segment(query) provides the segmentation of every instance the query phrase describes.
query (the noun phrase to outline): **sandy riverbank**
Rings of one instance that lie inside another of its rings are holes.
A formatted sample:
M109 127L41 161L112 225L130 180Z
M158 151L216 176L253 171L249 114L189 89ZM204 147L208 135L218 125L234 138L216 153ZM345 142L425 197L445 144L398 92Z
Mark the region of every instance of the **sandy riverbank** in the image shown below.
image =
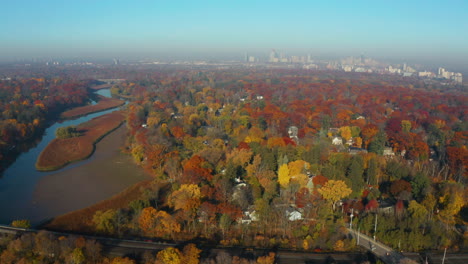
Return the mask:
M66 119L70 119L75 118L93 113L94 113L121 106L125 104L125 101L115 98L108 98L103 96L99 96L99 100L97 104L93 105L88 105L74 108L64 112L61 114L61 118Z
M69 168L50 175L46 176L40 180L33 195L33 200L36 206L40 208L43 212L44 218L48 218L86 207L108 198L116 194L130 186L138 182L149 179L149 176L139 167L133 163L130 156L120 153L120 148L123 144L125 140L126 127L122 126L105 137L96 145L96 149L93 155L90 159Z

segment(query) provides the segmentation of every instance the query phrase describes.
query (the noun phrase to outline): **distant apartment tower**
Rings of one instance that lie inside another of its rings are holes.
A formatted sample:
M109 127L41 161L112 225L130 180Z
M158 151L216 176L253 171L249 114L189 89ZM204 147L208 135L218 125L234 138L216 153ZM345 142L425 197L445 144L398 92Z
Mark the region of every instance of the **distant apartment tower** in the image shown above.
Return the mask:
M292 56L291 58L291 62L294 63L304 63L306 62L306 58L303 56Z
M419 72L418 75L420 77L433 77L434 75L433 73L428 71L423 71L425 72Z
M270 53L269 61L272 62L279 62L279 59L278 54L275 49L272 49Z
M438 71L438 75L441 76L442 76L445 71L445 69L440 67L439 67Z
M461 73L457 73L452 76L452 77L454 81L461 84L463 79L463 78Z
M438 71L438 78L444 78L448 80L451 80L457 83L462 83L463 78L461 73L458 73L447 71L443 68L439 68Z

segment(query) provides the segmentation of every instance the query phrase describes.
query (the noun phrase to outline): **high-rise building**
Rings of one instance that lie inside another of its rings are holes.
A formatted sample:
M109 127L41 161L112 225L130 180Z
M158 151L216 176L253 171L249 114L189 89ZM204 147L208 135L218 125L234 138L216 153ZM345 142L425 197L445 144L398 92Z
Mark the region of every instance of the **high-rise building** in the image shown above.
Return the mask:
M272 62L278 62L279 60L278 54L275 49L272 49L272 51L270 53L269 61Z
M444 74L445 70L444 68L439 67L438 71L438 75L441 76Z
M462 74L463 73L457 73L452 76L452 77L454 81L461 84L463 79Z

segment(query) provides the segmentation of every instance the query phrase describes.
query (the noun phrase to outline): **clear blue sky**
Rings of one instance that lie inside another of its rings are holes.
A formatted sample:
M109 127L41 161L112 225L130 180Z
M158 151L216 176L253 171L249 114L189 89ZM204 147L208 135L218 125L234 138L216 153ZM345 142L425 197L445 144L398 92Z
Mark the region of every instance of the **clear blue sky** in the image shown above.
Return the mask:
M188 1L166 0L5 0L1 3L0 32L0 58L16 56L101 56L183 53L219 53L268 52L272 47L290 54L298 53L349 55L361 55L401 58L410 57L468 59L468 0L421 1L417 0L376 0L368 1L350 0L302 1L286 0L278 1L232 0L196 0Z

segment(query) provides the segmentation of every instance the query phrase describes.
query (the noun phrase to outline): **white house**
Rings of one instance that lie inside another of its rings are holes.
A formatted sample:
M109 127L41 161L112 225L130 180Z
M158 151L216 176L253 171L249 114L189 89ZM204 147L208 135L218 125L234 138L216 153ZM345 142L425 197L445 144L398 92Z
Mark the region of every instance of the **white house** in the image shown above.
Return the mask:
M260 221L259 220L256 211L251 208L249 208L249 209L243 212L243 216L239 219L237 221L243 224L249 224L252 222Z
M383 153L384 156L395 156L395 154L392 149L391 147L385 147Z
M332 144L335 145L342 145L343 143L342 138L340 137L334 137L332 140Z
M295 221L302 220L303 218L303 216L301 212L299 210L301 209L293 208L289 208L286 210L286 214L287 216L289 221Z

